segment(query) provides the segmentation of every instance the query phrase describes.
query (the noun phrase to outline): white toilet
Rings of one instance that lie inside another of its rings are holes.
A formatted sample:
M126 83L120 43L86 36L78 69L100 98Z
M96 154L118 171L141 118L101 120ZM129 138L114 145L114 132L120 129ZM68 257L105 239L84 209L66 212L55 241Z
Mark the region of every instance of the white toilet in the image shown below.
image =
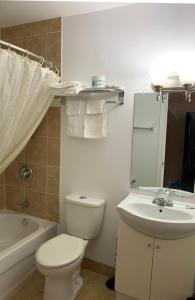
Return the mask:
M36 253L36 264L38 269L45 277L44 300L72 300L75 298L78 291L82 285L82 279L80 276L80 268L82 260L84 256L85 250L89 240L96 237L100 230L103 219L104 211L105 201L101 199L97 199L74 194L70 194L65 196L64 200L63 215L60 221L63 232L66 232L55 237L49 240L39 247Z

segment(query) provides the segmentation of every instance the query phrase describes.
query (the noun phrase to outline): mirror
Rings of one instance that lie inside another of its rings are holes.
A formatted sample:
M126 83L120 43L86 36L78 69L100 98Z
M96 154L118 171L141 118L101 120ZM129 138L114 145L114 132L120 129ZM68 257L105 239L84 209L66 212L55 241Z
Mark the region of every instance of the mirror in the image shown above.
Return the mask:
M195 170L195 95L192 94L192 102L186 101L184 93L173 93L165 94L158 98L155 93L148 93L146 94L135 94L134 107L133 136L131 170L131 187L155 192L162 188L170 188L174 190L176 195L183 196L192 197L194 192Z

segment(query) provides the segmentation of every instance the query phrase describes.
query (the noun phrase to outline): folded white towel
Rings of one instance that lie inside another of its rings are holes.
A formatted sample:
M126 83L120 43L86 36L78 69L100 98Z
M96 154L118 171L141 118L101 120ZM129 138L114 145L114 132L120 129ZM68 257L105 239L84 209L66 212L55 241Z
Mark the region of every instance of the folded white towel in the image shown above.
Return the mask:
M88 100L87 103L87 114L101 114L105 111L105 107L106 103L105 100Z
M84 117L84 138L96 139L103 138L107 136L107 114L106 110L101 114L86 114Z
M66 117L67 135L70 136L84 138L97 139L102 138L107 136L107 117L106 102L103 100L92 100L94 101L80 100L76 99L76 97L67 98L66 105Z
M87 85L81 82L77 81L69 81L71 82L53 83L49 83L50 88L51 88L55 95L62 96L68 96L72 95L72 96L76 95L82 90L88 87Z
M77 100L75 99L74 101L71 97L67 97L66 102L66 115L80 115L81 113L81 112L83 101Z
M79 137L81 138L84 137L84 115L68 115L66 119L66 131L68 136Z

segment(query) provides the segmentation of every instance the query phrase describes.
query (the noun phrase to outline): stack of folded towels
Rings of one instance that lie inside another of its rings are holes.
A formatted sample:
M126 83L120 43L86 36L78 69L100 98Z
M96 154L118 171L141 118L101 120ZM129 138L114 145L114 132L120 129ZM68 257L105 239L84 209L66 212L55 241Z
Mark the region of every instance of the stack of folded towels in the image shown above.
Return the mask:
M56 97L57 96L72 96L76 95L82 90L88 87L87 85L81 82L77 81L67 81L69 82L53 83L48 83L49 86L52 90Z
M89 99L91 100L83 100L79 97L78 99L71 97L67 97L66 104L67 135L77 137L83 138L96 139L103 138L107 136L107 118L106 101L102 99L95 100Z

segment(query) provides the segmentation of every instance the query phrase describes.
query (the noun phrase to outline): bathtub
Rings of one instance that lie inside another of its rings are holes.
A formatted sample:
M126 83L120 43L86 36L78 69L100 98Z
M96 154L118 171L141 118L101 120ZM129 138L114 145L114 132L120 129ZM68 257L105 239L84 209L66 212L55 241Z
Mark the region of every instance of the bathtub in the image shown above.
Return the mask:
M0 211L0 300L6 299L35 269L35 253L37 248L45 241L56 235L57 231L57 224L53 222L23 214L18 213L5 209Z

